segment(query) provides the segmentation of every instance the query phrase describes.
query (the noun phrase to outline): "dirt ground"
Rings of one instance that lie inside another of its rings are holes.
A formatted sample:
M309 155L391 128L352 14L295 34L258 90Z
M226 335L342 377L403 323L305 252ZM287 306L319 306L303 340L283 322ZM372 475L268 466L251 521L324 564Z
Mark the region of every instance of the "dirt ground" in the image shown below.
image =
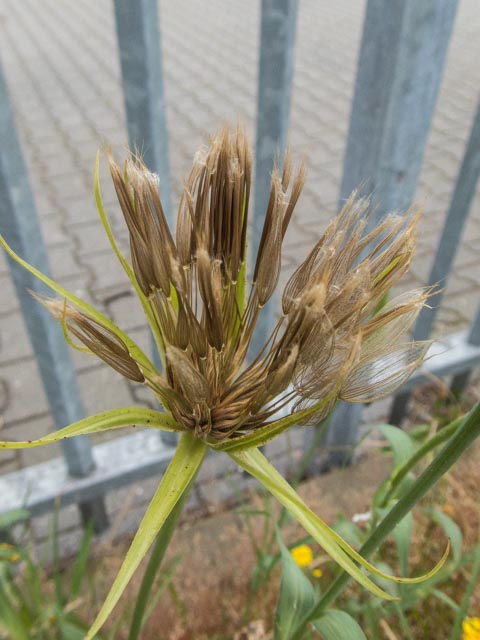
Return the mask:
M173 578L174 589L165 589L141 635L142 640L267 640L277 595L279 575L276 571L266 587L261 589L254 602L247 620L243 618L249 590L249 583L255 563L252 539L240 508L236 507L204 518L190 517L178 527L165 564L178 561ZM389 456L373 449L350 468L336 470L303 483L299 491L309 506L327 522L332 523L341 515L348 518L368 510L371 497L380 482L387 476L390 469ZM452 471L439 484L428 499L455 520L463 530L465 550L473 547L478 539L480 484L480 441L461 457ZM426 532L438 540L432 553L436 554L445 543L443 532L432 531L427 522L421 522L416 531L410 559L413 570L423 565ZM106 582L112 580L128 544L123 542L103 551L103 564ZM458 602L468 578L464 575L453 575L448 594ZM140 570L122 599L125 613L134 599L142 576ZM281 531L288 543L299 539L305 534L297 525L291 523ZM252 518L254 535L259 538L266 519L261 514ZM254 494L247 503L250 508L261 510L265 508L265 498ZM470 613L480 615L480 586L477 586ZM431 640L448 638L437 626ZM245 625L247 621L255 621L247 633ZM121 640L127 637L120 632L115 637ZM428 639L423 631L417 638ZM404 636L380 636L400 639ZM276 508L272 501L267 508Z

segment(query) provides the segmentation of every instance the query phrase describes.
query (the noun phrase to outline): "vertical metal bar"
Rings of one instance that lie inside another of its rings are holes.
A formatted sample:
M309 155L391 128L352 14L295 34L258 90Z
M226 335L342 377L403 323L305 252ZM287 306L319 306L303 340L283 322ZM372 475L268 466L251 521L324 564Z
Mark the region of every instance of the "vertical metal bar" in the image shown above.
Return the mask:
M259 73L258 81L257 124L256 136L254 210L250 247L252 261L256 257L269 198L271 174L276 157L280 165L286 148L292 85L297 8L298 4L297 0L262 0ZM271 299L264 308L256 330L252 346L252 352L256 353L260 350L273 327L275 308L275 299Z
M171 203L169 157L162 61L161 40L157 7L157 0L114 0L115 17L122 76L129 142L131 148L139 150L147 167L159 175L161 198L169 224L173 222Z
M38 279L9 259L13 280L36 358L54 422L57 428L65 426L84 417L84 411L72 361L60 327L32 297L29 290L41 295L49 295L49 291ZM48 258L44 244L20 146L16 133L14 119L3 74L0 67L0 162L0 231L15 251L30 263L45 273L49 273ZM95 467L89 440L85 435L73 439L62 440L61 445L70 476L87 477ZM95 508L97 516L96 526L99 530L108 525L102 501L95 500L92 504L85 505L85 509Z
M169 225L173 229L174 219L171 200L169 159L161 43L157 5L157 0L139 0L135 2L128 0L114 0L115 17L122 76L129 142L131 148L139 150L147 167L159 175L161 199ZM160 432L160 438L166 445L175 445L178 439L175 433ZM160 370L161 362L154 339L151 335L152 352L154 365Z
M410 205L416 185L430 123L435 104L458 0L368 0L365 17L344 165L340 196L340 206L355 188L361 193L371 195L372 205L370 227L389 211L396 209L404 210ZM333 416L330 429L334 433L341 433L352 444L356 441L358 410L353 404Z
M409 208L415 190L431 119L436 100L456 11L458 0L368 0L364 24L356 84L345 156L340 198L345 199L355 189L361 187L361 192L371 195L376 220L389 211Z
M432 286L438 283L442 286L437 293L429 299L429 307L424 307L415 326L414 337L418 340L428 339L443 297L444 287L459 245L459 241L475 194L476 185L480 176L480 102L476 114L459 173L437 251L427 284Z
M459 395L466 387L470 378L471 372L472 371L468 370L454 376L452 380L451 387L452 392ZM468 343L474 346L480 346L480 304L474 319L467 339Z
M427 284L432 285L439 283L441 287L434 296L430 298L428 307L424 307L415 326L413 334L415 340L424 340L429 337L443 297L444 287L456 254L461 236L475 192L476 185L480 175L480 103L479 103L459 173L439 244ZM390 422L397 425L404 419L410 392L397 394L391 410ZM460 392L462 383L468 380L469 374L460 374L454 380L452 388Z

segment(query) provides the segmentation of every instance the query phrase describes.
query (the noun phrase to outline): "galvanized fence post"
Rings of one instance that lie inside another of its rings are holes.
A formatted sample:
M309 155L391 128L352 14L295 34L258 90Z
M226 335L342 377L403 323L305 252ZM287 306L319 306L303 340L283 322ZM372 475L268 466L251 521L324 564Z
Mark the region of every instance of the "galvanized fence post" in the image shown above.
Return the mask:
M134 2L127 0L114 0L115 17L122 76L123 90L130 147L139 151L147 167L159 175L162 202L169 223L174 222L171 203L169 157L162 61L161 38L158 19L157 0L138 0Z
M479 102L474 120L470 136L458 176L439 244L427 283L431 286L439 284L439 290L429 299L429 306L423 309L415 326L413 334L415 340L424 340L429 337L442 300L447 279L456 254L463 229L475 194L475 190L480 174L480 104ZM391 424L399 424L405 416L406 408L410 393L399 393L394 400L390 418ZM462 373L458 374L455 385L458 391ZM475 345L475 339L468 341Z
M13 280L41 376L53 419L56 428L63 427L84 417L84 411L72 361L60 327L30 294L29 290L41 295L52 294L40 281L13 261L9 260ZM48 257L42 238L38 219L19 142L16 133L14 119L3 74L0 68L0 166L0 231L15 251L27 261L45 273L49 273ZM73 477L87 477L95 467L89 440L85 435L69 440L62 440L61 445L69 473ZM79 504L84 520L94 518L96 530L100 531L109 525L102 498L97 499Z
M159 175L161 199L169 225L173 228L174 219L171 200L168 142L162 60L161 41L158 19L157 0L139 0L135 3L128 0L114 0L116 26L121 67L124 99L130 148L139 150L147 167ZM178 439L175 433L160 432L160 438L166 445L175 445ZM151 342L154 363L160 370L161 360L152 336Z
M297 9L298 5L297 0L262 0L259 72L258 78L257 117L255 165L254 213L250 241L250 255L255 259L258 248L269 197L270 179L276 157L281 165L286 146L291 98ZM259 352L273 327L275 311L275 299L271 299L264 308L257 326L252 346L252 353Z
M437 95L458 0L405 0L401 2L386 0L368 0L363 30L340 195L340 206L353 190L360 188L361 194L371 195L372 205L371 225L375 224L385 213L397 209L405 210L410 205L416 185L428 131ZM349 405L332 417L326 444L333 446L354 444L356 440L359 411L355 405ZM340 432L347 442L340 442L337 437Z
M480 304L479 306L468 335L467 341L468 345L476 346L476 347L480 346ZM459 394L464 390L470 379L471 370L467 370L454 376L451 383L451 389L454 394Z

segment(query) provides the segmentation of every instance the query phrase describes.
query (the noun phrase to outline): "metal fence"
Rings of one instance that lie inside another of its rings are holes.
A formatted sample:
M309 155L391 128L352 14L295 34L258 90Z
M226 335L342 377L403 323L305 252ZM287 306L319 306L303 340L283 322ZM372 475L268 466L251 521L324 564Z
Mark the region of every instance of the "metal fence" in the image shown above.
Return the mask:
M367 4L339 200L340 204L359 184L364 192L373 194L373 225L388 211L407 208L412 203L457 8L457 0L368 0ZM140 432L92 447L87 437L62 442L63 458L34 465L0 477L1 513L25 505L33 516L49 510L60 492L63 505L78 503L84 520L93 516L98 530L108 525L103 496L107 491L163 471L171 457L174 443L150 432ZM145 149L145 163L160 175L165 210L171 212L169 157L162 72L161 33L158 28L157 0L114 0L114 6L130 146ZM257 114L254 216L251 245L254 252L268 196L269 178L275 155L286 147L294 61L297 2L293 0L262 0ZM4 80L0 74L0 230L17 253L48 274L48 253L42 243L39 225ZM55 424L59 428L84 416L75 374L75 370L60 328L41 311L26 290L44 293L41 284L27 272L11 264L12 277L28 329ZM480 106L474 121L439 244L427 284L446 282L473 197L480 170ZM480 308L467 332L447 336L432 348L438 352L409 382L393 402L391 421L398 425L404 417L410 389L431 376L453 376L452 386L457 392L465 387L471 370L480 363ZM333 446L355 443L362 406L342 404L335 414L324 445ZM428 339L441 299L440 291L420 316L414 330L415 339ZM272 303L264 315L262 329L265 333L276 311ZM339 461L339 454L332 455L331 462Z

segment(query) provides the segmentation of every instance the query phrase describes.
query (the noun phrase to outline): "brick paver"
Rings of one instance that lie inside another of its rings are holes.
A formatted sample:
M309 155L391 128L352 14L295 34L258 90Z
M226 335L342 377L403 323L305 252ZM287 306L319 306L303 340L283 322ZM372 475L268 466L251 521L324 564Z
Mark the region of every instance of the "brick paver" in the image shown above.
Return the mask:
M0 25L3 63L16 115L18 128L54 275L65 285L99 305L143 343L149 344L146 329L120 269L110 251L97 218L92 195L92 168L96 149L104 140L120 151L127 140L111 2L60 3L55 0L0 0ZM194 151L222 121L243 119L253 139L258 56L259 2L181 1L161 4L161 14L173 196L176 203ZM334 213L339 186L364 6L364 2L309 0L300 3L290 138L296 158L304 157L308 167L308 181L285 245L285 279ZM429 270L476 105L480 83L480 10L477 0L462 0L416 196L426 203L418 254L408 285L422 283ZM52 429L46 403L3 256L0 256L0 408L7 433L22 436ZM479 190L457 259L438 324L444 332L466 327L479 299L480 231ZM134 402L149 403L148 395L87 356L74 356L87 413ZM126 239L108 178L102 187L115 230ZM37 453L9 457L5 469L39 459Z

